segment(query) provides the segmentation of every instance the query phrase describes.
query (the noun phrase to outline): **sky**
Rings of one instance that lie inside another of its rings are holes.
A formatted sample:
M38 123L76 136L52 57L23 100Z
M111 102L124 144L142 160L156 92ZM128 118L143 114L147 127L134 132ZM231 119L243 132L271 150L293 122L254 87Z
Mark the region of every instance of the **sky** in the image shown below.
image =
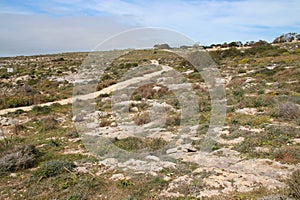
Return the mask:
M35 0L0 0L0 56L26 55L78 51L90 51L101 42L118 33L135 28L152 27L171 30L182 34L203 45L236 41L256 41L260 39L271 42L276 37L284 33L293 32L300 32L300 0L189 0L66 0L49 0L45 1Z

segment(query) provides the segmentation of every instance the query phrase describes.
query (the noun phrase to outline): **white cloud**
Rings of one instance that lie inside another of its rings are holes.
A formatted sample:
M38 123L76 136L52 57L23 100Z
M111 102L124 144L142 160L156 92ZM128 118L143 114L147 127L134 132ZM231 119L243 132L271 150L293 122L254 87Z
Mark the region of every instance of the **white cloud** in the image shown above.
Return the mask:
M110 13L119 16L129 15L141 25L152 26L156 26L170 28L184 33L207 44L214 41L232 40L241 38L241 40L254 39L258 37L269 40L281 33L282 30L299 28L300 6L300 1L296 0L278 1L280 0L268 1L249 0L237 1L230 1L226 0L216 1L207 0L201 1L133 1L127 2L119 0L107 1L101 0L94 8L99 11ZM269 31L274 31L271 35Z
M144 0L85 0L78 0L70 1L66 0L34 1L28 0L26 5L32 5L33 9L29 11L21 8L2 7L1 13L15 13L12 15L0 15L0 54L29 53L37 53L80 50L88 50L92 48L102 40L113 34L131 27L141 27L146 26L166 28L178 31L200 42L205 45L212 43L236 40L246 41L262 39L270 41L275 37L285 32L297 32L300 27L300 0L272 0L204 0L200 1L192 0L168 0L164 1L154 0L150 1ZM30 13L34 10L41 10L48 13L48 17L35 13ZM22 13L28 16L16 15L16 13ZM57 17L61 16L77 16L75 17ZM83 16L88 14L90 17Z

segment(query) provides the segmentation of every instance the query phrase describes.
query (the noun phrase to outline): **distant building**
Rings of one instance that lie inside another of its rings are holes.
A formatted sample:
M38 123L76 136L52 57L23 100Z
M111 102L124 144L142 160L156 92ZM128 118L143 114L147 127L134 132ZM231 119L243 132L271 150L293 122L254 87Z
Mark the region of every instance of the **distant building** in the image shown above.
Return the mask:
M15 70L12 68L7 68L7 72L10 73L11 73Z

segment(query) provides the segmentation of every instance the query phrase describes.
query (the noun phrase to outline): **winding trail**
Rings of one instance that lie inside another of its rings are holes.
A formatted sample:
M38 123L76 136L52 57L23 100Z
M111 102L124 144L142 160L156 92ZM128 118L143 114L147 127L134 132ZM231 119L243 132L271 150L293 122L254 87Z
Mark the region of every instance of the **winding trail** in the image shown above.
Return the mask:
M162 70L147 74L143 76L139 77L135 77L131 79L123 81L124 82L119 82L115 84L96 92L91 93L84 95L79 95L74 99L79 99L84 100L93 99L97 97L101 94L107 94L117 90L125 88L132 84L134 84L151 78L159 75L164 72L172 70L172 68L168 66L164 65L160 65L162 68ZM55 103L58 103L62 105L71 104L73 103L74 97L70 97L70 98L45 103L28 106L19 107L0 110L0 115L4 115L10 112L14 112L20 109L24 111L28 111L32 110L34 106L49 106ZM151 64L155 65L159 65L158 61L156 60L151 60Z

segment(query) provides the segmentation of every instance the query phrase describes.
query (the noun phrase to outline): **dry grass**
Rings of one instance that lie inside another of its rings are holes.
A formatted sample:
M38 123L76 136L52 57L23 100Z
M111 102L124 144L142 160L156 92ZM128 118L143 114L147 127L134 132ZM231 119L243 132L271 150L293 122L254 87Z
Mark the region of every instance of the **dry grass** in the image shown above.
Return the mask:
M278 115L284 118L284 119L288 119L291 120L300 118L300 110L296 103L290 102L284 102L286 103L279 104L277 110L278 108Z
M0 170L7 171L13 171L20 170L32 167L35 163L35 161L38 156L38 151L34 146L30 145L26 145L22 146L16 147L11 151L7 151L9 152L4 153L0 160Z
M289 182L289 186L291 194L291 195L297 199L300 199L300 170L298 170L294 172L292 176L290 181Z
M152 121L151 120L149 116L148 112L143 112L143 113L136 115L134 119L135 123L140 126L148 123Z

